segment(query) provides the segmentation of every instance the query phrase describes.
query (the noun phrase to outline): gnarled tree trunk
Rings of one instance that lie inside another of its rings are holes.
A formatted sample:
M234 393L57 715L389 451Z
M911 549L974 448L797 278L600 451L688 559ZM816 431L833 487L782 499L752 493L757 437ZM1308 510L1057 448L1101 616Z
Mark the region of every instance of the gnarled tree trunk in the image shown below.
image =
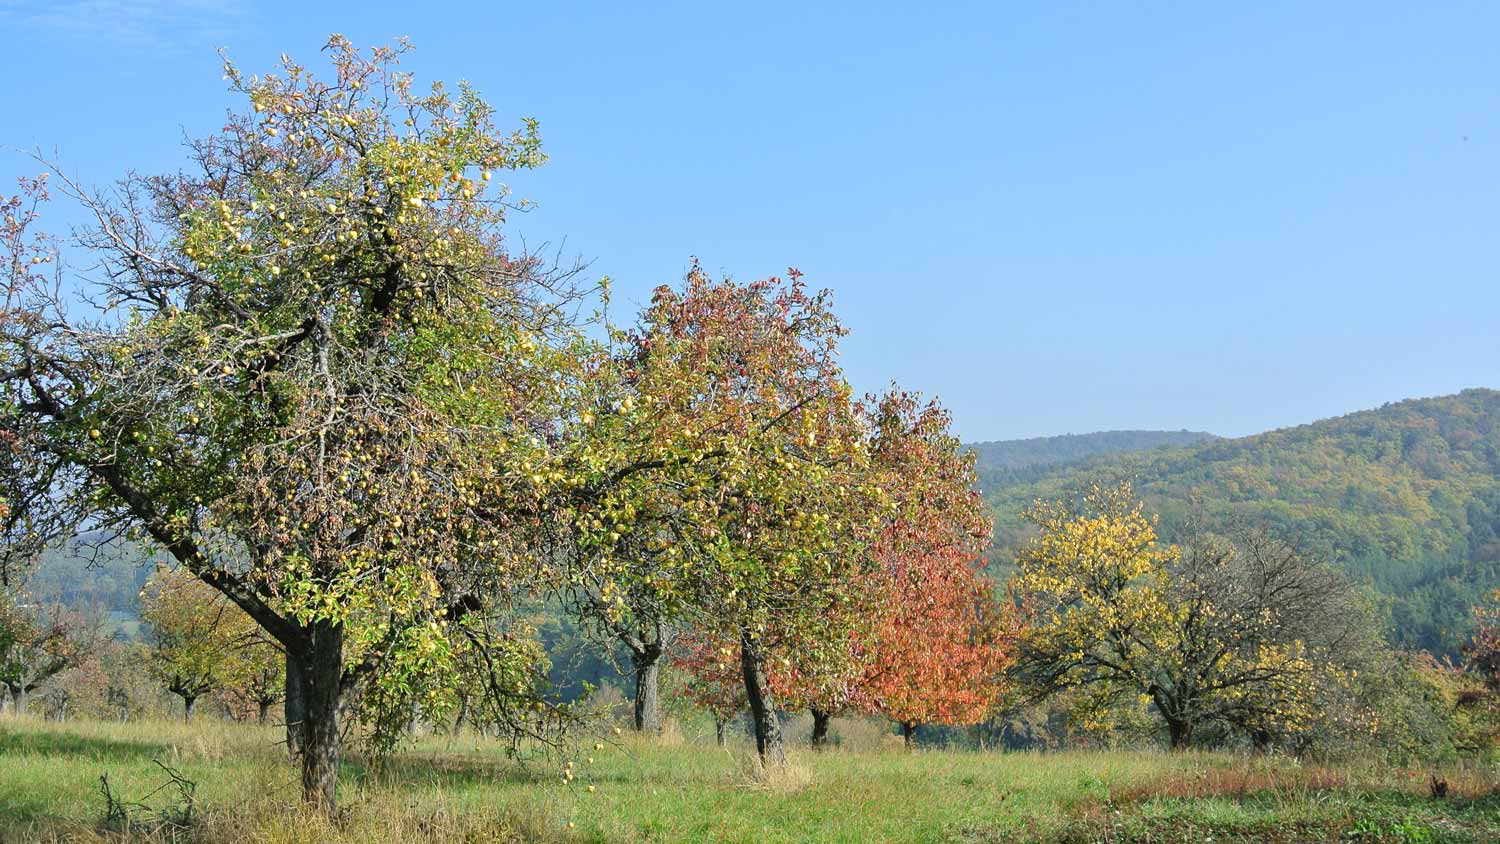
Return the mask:
M901 733L905 749L910 750L914 749L915 745L915 735L918 725L916 722L902 722L900 726Z
M632 650L632 660L635 676L634 715L634 728L640 732L654 734L660 733L663 725L659 701L659 678L662 647L659 642L647 644L639 650Z
M1185 750L1191 746L1194 726L1192 715L1191 697L1182 693L1182 689L1169 689L1153 683L1148 691L1160 716L1167 727L1170 748L1174 751Z
M342 681L344 630L342 625L320 620L311 624L309 647L298 665L304 705L301 751L303 800L331 815L336 811L336 785L341 752L340 717L343 690Z
M725 746L727 729L729 719L716 713L714 717L715 724L716 744L720 747Z
M27 714L28 702L28 691L24 684L6 684L10 693L11 703L13 713L17 715L23 715Z
M1175 751L1186 750L1191 746L1193 729L1193 725L1190 720L1182 718L1167 718L1170 748Z
M303 744L303 727L305 719L305 702L303 690L302 674L292 653L289 648L286 659L284 706L284 715L289 753L294 760L300 755Z
M743 678L752 716L758 755L763 766L785 767L787 763L781 726L767 681L765 670L765 655L758 637L747 629L741 629L741 658Z
M827 746L829 725L831 718L831 713L815 707L810 709L813 720L811 736L811 746L816 750L822 750Z
M671 637L672 629L658 620L653 620L644 625L634 624L616 630L615 635L630 651L635 689L634 696L633 729L642 733L659 734L663 726L659 697L659 684L661 660Z

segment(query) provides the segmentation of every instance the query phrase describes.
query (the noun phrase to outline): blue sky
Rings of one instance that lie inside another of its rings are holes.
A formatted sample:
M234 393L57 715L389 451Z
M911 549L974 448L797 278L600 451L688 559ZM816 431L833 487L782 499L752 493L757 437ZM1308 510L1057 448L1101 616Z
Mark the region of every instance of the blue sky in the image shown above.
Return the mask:
M0 0L0 145L55 150L65 166L90 181L177 167L182 135L210 132L230 104L213 50L222 45L247 72L269 70L283 50L312 65L331 31L368 45L410 35L416 48L406 65L423 80L468 78L506 115L538 117L552 163L512 184L541 207L512 224L529 244L561 244L616 280L617 302L642 302L656 284L677 280L695 254L710 268L747 280L799 267L814 285L830 287L852 332L844 362L857 387L875 389L892 379L943 398L965 438L990 439L1119 428L1194 428L1233 436L1470 386L1500 387L1500 190L1500 5L1489 3L1192 3L772 4L247 3L236 0ZM24 156L0 151L0 173L33 172Z

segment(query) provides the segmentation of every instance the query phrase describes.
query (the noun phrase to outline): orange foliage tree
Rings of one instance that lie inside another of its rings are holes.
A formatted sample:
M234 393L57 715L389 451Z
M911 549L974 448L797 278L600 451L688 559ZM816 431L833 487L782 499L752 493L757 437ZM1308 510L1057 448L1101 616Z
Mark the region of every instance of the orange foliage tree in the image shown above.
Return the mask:
M812 710L814 748L825 745L830 717L841 712L879 713L896 720L909 743L919 723L970 724L986 718L997 702L1007 661L1009 639L980 555L991 536L991 525L974 485L973 460L950 430L951 416L937 402L924 403L911 393L896 390L864 402L872 474L892 503L868 553L879 565L854 570L842 587L858 608L859 622L826 639L793 630L775 631L787 657L769 665L768 682L781 703ZM727 636L699 630L682 647L678 662L708 694L708 704L729 678Z
M1490 691L1500 693L1500 589L1491 594L1489 603L1474 610L1476 627L1470 642L1465 650L1469 663Z
M1006 639L992 585L983 572L982 552L989 544L992 526L975 486L974 459L951 432L951 415L936 402L923 403L912 393L895 390L866 403L873 431L872 458L895 505L874 550L882 565L875 576L871 621L862 636L849 639L850 661L859 668L851 683L817 682L824 699L812 702L815 747L824 742L830 709L851 708L877 712L897 721L908 744L920 723L971 724L986 718L998 698L1007 655Z
M696 631L673 641L670 657L672 664L683 671L685 677L684 692L695 705L709 713L714 718L717 744L724 745L728 722L747 707L747 700L737 647L731 638L706 635L701 631Z

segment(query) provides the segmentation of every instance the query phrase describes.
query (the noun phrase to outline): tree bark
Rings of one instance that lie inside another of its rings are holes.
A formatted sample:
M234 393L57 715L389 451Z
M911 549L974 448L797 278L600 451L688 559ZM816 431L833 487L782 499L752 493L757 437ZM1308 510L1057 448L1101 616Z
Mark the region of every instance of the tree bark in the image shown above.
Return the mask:
M915 736L916 730L919 725L915 722L902 722L900 728L903 739L905 749L910 750L914 749L915 745Z
M635 676L634 715L634 727L639 733L660 734L663 725L659 701L659 679L662 648L659 643L646 644L640 651L632 651L632 660Z
M23 716L27 714L28 708L28 694L24 684L9 686L12 703L12 709L14 713L19 716Z
M420 723L420 709L419 702L414 698L410 703L408 708L409 712L406 727L406 733L410 736L415 736L419 735Z
M1250 731L1253 749L1258 754L1265 754L1269 752L1271 748L1273 739L1271 733L1267 730L1263 728L1257 728Z
M816 750L822 750L827 746L829 723L831 719L831 713L812 707L811 712L813 723L811 737L811 746Z
M289 754L294 760L300 755L303 744L303 727L305 719L305 703L303 691L302 673L289 649L286 656L284 707L284 718L287 735L287 743Z
M342 692L343 647L345 632L341 625L320 620L310 627L310 645L299 669L304 704L301 752L303 797L304 802L332 816L337 812L336 787L341 752L340 711Z
M459 707L455 719L453 727L452 734L461 737L468 713L469 702L467 694L459 694Z
M184 702L184 722L191 722L197 697L192 695L183 694L182 698Z
M1189 705L1179 693L1174 693L1153 684L1149 691L1157 711L1167 727L1170 750L1177 751L1186 749L1191 745L1194 723L1189 714L1192 710Z
M1193 727L1191 721L1184 719L1168 719L1167 723L1169 734L1170 748L1175 751L1185 750L1191 746Z
M257 700L258 710L257 723L261 725L265 725L267 721L268 715L272 702L264 700Z
M785 767L787 763L781 727L764 671L765 656L759 639L747 629L741 629L741 657L743 678L752 716L758 754L762 766Z
M722 747L726 745L726 735L728 722L728 718L715 714L714 719L715 723L716 741L717 746Z

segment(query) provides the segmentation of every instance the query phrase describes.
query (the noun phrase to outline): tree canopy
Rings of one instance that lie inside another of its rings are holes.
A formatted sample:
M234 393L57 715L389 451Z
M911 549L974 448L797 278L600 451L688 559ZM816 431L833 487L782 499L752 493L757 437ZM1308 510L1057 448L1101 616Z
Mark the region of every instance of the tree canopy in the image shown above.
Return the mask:
M354 689L385 671L405 673L382 688L406 691L412 678L440 678L465 615L528 588L541 577L532 527L546 526L549 495L583 482L549 463L574 356L568 275L508 249L499 231L510 203L493 174L542 162L535 122L502 133L484 101L470 88L419 90L397 66L403 47L362 54L337 36L327 46L335 73L328 82L288 59L277 74L248 77L226 62L226 76L249 107L228 117L221 132L187 145L191 169L174 175L128 177L111 191L93 191L61 175L49 181L94 215L73 244L100 262L75 298L57 284L55 242L33 236L31 206L47 197L48 181L29 182L6 216L6 307L0 314L0 429L5 439L6 551L13 557L67 537L78 526L145 539L242 609L285 649L306 702L304 788L308 799L332 808L342 704Z
M1173 748L1188 747L1207 730L1237 731L1261 745L1297 732L1315 719L1320 692L1355 673L1368 652L1373 628L1349 580L1290 545L1254 528L1225 535L1195 529L1182 547L1162 543L1130 486L1095 486L1077 501L1040 502L1029 511L1040 532L1020 553L1011 587L1023 619L1015 676L1037 695L1078 689L1086 713L1102 714L1135 695L1161 719Z

